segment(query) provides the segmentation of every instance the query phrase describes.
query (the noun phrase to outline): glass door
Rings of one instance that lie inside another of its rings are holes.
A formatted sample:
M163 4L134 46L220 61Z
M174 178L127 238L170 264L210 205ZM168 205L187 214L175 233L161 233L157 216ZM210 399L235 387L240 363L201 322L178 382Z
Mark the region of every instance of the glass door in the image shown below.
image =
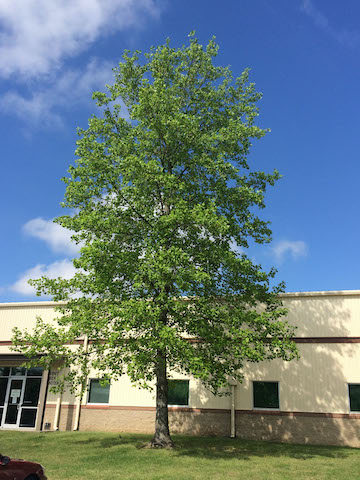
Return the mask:
M20 418L20 427L35 427L38 404L41 382L41 378L35 378L27 377L25 381L25 386L21 409Z
M5 406L5 410L4 427L10 427L14 428L19 426L19 420L20 404L22 399L23 393L24 378L20 378L12 379L10 378Z
M0 366L0 426L6 428L14 428L23 427L34 428L35 426L38 408L38 404L42 378L42 368L32 368L28 370L21 367L4 367L3 370Z

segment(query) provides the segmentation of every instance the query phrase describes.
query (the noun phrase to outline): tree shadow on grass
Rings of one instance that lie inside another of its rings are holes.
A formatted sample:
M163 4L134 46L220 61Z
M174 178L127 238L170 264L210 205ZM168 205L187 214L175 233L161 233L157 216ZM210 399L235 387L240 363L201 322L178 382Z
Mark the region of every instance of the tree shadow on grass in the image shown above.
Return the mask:
M106 436L94 434L90 437L85 439L74 439L73 443L77 445L88 445L93 447L91 448L112 448L118 446L123 446L128 445L133 446L136 448L141 448L144 444L148 443L150 439L150 435L135 435L127 434L124 436L120 434L118 435L109 434L109 436Z
M218 460L232 460L235 458L239 460L249 460L254 457L264 457L285 458L301 460L307 460L319 457L324 457L334 459L344 459L358 452L359 450L343 447L284 444L264 442L237 440L239 439L213 438L189 439L181 437L175 440L176 444L176 455L196 458Z
M147 445L150 440L151 436L140 436L142 435L136 436L127 435L124 437L120 435L114 439L110 437L104 438L100 441L101 448L110 448L114 446L125 446L127 445L132 446L138 449L144 447L144 445Z
M308 460L320 457L332 459L345 459L352 455L360 454L360 450L345 447L310 445L302 445L249 441L238 439L215 437L201 437L179 436L173 436L175 444L175 449L171 451L174 456L214 460L232 460L236 459L241 460L249 460L254 457L269 458L286 458L300 460ZM140 449L146 446L152 436L137 434L134 435L128 434L101 436L95 434L90 437L85 439L72 439L73 443L77 445L88 445L95 449L106 449L124 446Z

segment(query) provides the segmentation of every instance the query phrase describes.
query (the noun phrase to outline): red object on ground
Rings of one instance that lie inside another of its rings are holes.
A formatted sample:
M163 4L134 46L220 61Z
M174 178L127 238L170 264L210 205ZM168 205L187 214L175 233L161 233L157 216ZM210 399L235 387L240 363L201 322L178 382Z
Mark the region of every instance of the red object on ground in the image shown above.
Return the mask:
M48 480L44 472L44 468L40 464L23 460L17 459L11 459L0 454L0 480Z

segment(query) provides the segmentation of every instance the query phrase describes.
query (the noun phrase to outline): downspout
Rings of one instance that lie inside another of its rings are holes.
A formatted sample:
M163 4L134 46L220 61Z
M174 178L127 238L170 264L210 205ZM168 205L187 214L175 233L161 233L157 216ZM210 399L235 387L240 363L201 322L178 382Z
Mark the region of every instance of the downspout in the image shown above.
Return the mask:
M59 430L59 426L60 412L61 406L62 394L60 393L58 398L57 399L55 414L54 419L54 431L58 431Z
M80 414L82 401L84 393L85 387L84 383L81 386L81 391L76 404L75 418L74 422L74 426L73 430L75 431L79 429ZM88 354L88 336L84 334L84 341L83 346L84 350L84 354Z
M230 428L230 437L235 439L236 435L236 427L235 406L235 388L237 384L237 383L234 379L230 378L229 383L231 387L231 407Z

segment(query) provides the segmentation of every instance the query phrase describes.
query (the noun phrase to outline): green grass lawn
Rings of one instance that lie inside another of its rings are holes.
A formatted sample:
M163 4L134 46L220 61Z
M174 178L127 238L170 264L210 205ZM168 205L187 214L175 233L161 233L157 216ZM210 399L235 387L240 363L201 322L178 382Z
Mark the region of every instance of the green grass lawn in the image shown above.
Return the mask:
M177 446L175 450L154 450L141 448L151 437L144 435L74 432L51 432L47 433L7 432L2 431L0 435L0 453L11 456L39 462L45 466L49 480L88 480L141 479L164 480L170 479L183 480L199 479L214 480L218 479L275 480L335 479L340 480L360 479L360 450L347 448L263 443L225 438L208 438L173 436Z

